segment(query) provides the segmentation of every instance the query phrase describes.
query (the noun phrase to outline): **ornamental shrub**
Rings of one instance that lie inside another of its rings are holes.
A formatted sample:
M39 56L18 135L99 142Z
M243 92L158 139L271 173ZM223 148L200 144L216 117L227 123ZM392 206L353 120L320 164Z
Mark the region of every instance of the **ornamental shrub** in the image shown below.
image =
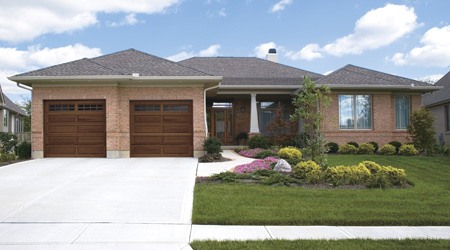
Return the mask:
M203 147L207 154L219 154L222 152L221 145L222 147L222 143L219 138L214 137L210 137L204 140Z
M303 179L310 183L319 183L323 176L323 173L320 166L312 160L308 160L308 161L298 163L298 164L294 166L292 173L294 177L299 179Z
M395 186L402 186L406 184L407 183L406 174L404 170L391 167L392 166L388 166L386 167L381 167L381 169L376 173L372 175L368 181L366 186L370 188L384 188L382 189L389 188Z
M374 174L380 171L383 168L380 165L372 161L364 161L359 164L361 164L365 166L372 174Z
M373 151L376 152L377 152L379 148L379 146L377 142L371 141L372 142L367 142L373 145L375 150Z
M428 155L432 154L433 148L437 143L435 135L434 117L432 113L428 110L423 107L422 108L413 112L411 116L411 122L407 129L410 136L415 147L421 151L424 151Z
M260 152L253 156L255 157L253 158L262 159L269 157L277 156L277 154L274 150L268 149L270 150L264 150Z
M403 144L397 141L392 141L387 144L389 144L395 147L396 151L396 153L398 153L399 149L402 145Z
M17 144L18 143L17 136L11 133L4 132L0 132L0 142L1 146L0 146L2 155L3 154L7 153L11 153L11 152Z
M235 182L237 178L237 174L236 173L225 171L227 172L220 172L222 173L212 175L211 178L213 180L227 182Z
M16 148L16 153L20 160L21 159L30 159L31 157L31 143L26 141L22 141Z
M345 154L355 154L357 152L357 148L353 145L349 144L343 144L345 145L340 145L339 148L338 153Z
M342 166L330 167L326 169L325 173L326 179L330 182L335 186L352 184L351 185L365 184L370 177L372 173L362 164L355 166Z
M400 147L399 152L400 155L409 156L417 155L418 154L418 150L415 148L413 144L405 144Z
M357 153L360 154L374 154L375 148L371 143L365 143L361 144L357 150Z
M346 143L354 146L357 148L359 147L359 144L356 142L353 141Z
M268 185L279 185L290 186L291 183L294 182L293 178L292 178L288 175L280 173L274 173L263 179L262 178L262 183Z
M284 147L286 148L281 148L278 152L278 156L284 159L300 159L302 158L302 154L300 150L294 147Z
M382 146L378 151L379 154L386 155L394 155L396 154L396 150L395 146L394 146L391 144L386 144Z
M239 151L239 154L245 157L252 158L256 158L256 155L266 150L262 149L263 148L255 148L253 149L248 149Z
M330 142L325 145L327 146L329 150L328 153L337 153L339 149L339 145L338 144L333 142Z
M259 148L265 149L269 149L270 145L270 144L267 138L261 135L256 135L252 137L248 140L248 145L250 149Z

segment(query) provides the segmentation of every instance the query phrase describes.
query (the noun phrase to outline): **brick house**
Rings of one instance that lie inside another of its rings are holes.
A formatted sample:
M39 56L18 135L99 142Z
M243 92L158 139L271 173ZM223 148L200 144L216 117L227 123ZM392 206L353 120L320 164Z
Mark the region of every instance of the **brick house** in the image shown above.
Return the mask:
M436 86L444 87L442 89L434 92L423 95L422 101L424 106L433 113L435 120L435 124L436 136L439 143L443 143L448 146L450 146L450 72L449 72L440 79L440 80L435 83L435 87Z
M273 117L278 102L284 103L286 117L293 111L289 101L304 77L309 77L319 84L329 85L333 92L333 103L327 110L324 131L327 139L338 143L347 142L347 138L357 141L373 140L382 143L392 140L405 141L405 129L411 110L419 108L421 94L438 88L420 82L349 65L326 76L277 63L276 50L270 49L267 60L247 57L230 57L192 58L177 63L131 49L90 59L83 59L13 76L8 79L32 88L32 146L33 158L52 157L106 157L110 158L150 156L198 156L202 154L202 143L207 136L218 136L225 144L236 145L236 135L240 133L267 134L267 126Z

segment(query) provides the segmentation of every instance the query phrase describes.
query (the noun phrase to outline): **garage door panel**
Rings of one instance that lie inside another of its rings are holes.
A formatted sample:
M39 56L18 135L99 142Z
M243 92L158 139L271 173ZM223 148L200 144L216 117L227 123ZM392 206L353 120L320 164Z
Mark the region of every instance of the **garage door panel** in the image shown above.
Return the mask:
M165 136L163 141L163 145L191 145L192 143L192 137L190 136Z
M48 128L48 133L52 134L55 133L76 133L76 126L74 125L49 125Z
M103 133L105 130L105 126L103 125L79 125L77 129L77 132L80 133Z
M139 136L137 137L133 137L133 143L136 145L150 145L154 144L158 145L162 144L163 140L163 137L159 136Z
M105 140L105 136L78 136L77 139L77 144L80 145L102 145L102 144Z
M188 157L193 155L193 132L192 101L130 101L130 155L134 157L165 156L181 156Z
M77 137L75 136L48 136L47 140L48 144L57 145L76 145L77 141Z
M76 116L75 114L71 115L68 115L64 114L66 115L48 115L48 121L52 123L72 123L76 121Z
M184 115L177 116L173 115L164 115L163 118L163 122L166 123L190 123L191 121L191 117Z
M152 123L157 124L161 123L161 115L135 115L134 118L134 123Z
M78 122L93 122L104 123L105 121L105 116L101 114L80 114L76 116L78 117L77 118Z
M69 101L44 101L44 157L106 157L106 117L105 100L71 100Z
M160 133L162 130L160 125L148 124L150 125L137 125L133 126L134 130L134 133Z

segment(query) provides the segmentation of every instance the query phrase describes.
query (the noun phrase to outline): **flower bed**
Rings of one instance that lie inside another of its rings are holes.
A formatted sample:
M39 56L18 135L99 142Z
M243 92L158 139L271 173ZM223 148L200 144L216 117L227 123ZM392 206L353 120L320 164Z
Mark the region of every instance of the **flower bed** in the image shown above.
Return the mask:
M252 173L258 170L263 170L263 169L267 170L271 170L271 164L275 163L279 160L278 159L274 157L266 157L268 158L256 160L250 163L246 164L239 165L235 168L234 172L239 174L248 173Z

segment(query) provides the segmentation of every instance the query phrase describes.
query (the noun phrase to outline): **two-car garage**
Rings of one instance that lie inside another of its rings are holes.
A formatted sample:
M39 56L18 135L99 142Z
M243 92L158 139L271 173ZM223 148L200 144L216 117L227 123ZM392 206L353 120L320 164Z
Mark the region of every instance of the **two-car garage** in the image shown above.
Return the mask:
M166 156L177 157L193 157L193 120L192 101L130 101L129 123L130 153L130 157L162 157ZM105 100L68 100L60 101L44 101L44 157L106 157L107 146L106 141L106 109Z

